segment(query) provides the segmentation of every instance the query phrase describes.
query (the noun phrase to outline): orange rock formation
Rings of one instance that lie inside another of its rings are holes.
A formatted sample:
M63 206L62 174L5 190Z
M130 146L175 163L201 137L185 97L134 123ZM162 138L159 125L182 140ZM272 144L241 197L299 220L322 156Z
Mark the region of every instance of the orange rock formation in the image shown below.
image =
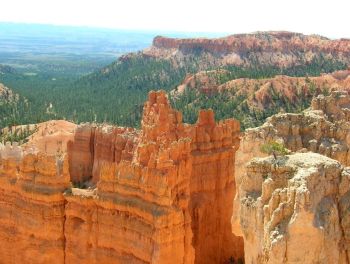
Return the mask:
M65 247L64 227L65 211L65 200L63 196L64 190L69 187L68 161L62 156L52 156L44 154L24 153L20 147L16 146L7 145L1 149L0 174L0 249L1 263L26 263L30 264L43 263L64 263Z
M350 69L331 73L313 77L292 77L284 75L279 75L272 78L260 79L241 78L232 80L222 83L219 77L229 73L228 71L220 69L209 71L201 71L197 73L188 75L178 87L171 92L175 95L183 93L187 89L194 89L198 92L211 94L227 90L235 91L235 96L247 96L246 100L249 107L257 109L266 109L270 107L274 107L273 102L273 95L274 93L286 98L289 102L294 103L301 97L309 97L311 92L310 89L318 90L319 92L337 90L350 90Z
M68 171L68 161L65 154L67 141L72 139L75 124L61 120L59 121L51 121L38 124L36 132L30 136L29 142L20 147L16 144L0 145L0 259L0 263L58 263L64 263L65 235L64 237L65 202L63 193L70 185L70 179Z
M230 222L233 198L235 194L234 177L234 156L239 144L239 122L231 120L215 123L213 111L201 111L196 125L183 124L181 114L171 108L164 92L151 92L144 108L141 131L110 126L82 125L71 135L67 155L63 152L45 153L36 149L8 145L1 150L0 199L1 207L0 254L4 263L193 263L222 263L232 258L243 258L243 240L232 235ZM70 181L76 186L85 188L70 188Z
M310 35L310 36L292 32L277 32L271 31L269 32L260 32L248 34L238 34L216 39L197 38L191 39L192 38L184 39L170 38L158 36L153 41L153 46L160 48L189 50L200 47L205 50L220 53L227 53L232 52L243 53L247 51L273 51L275 52L289 50L295 51L308 49L320 52L340 51L341 52L348 55L350 54L350 39L331 40L317 35Z
M158 36L153 41L153 45L143 51L143 55L160 58L173 59L180 61L189 54L205 53L205 63L219 65L253 65L257 63L264 65L275 65L281 67L288 67L308 63L321 54L326 58L332 58L349 64L350 52L350 39L345 39L333 40L317 35L304 35L300 33L288 32L272 32L259 32L248 34L238 34L216 39L197 38L193 39L182 39L170 38Z

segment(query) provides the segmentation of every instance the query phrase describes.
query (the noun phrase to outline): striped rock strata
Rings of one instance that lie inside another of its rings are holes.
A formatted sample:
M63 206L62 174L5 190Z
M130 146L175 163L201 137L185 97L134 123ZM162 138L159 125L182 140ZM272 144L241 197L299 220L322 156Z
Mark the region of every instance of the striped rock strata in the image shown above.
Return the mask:
M12 264L19 263L220 263L243 257L243 239L232 235L230 219L232 214L232 204L235 193L234 178L234 156L239 144L239 123L233 119L215 123L213 111L201 111L196 125L183 124L181 114L171 108L164 92L151 92L145 104L141 130L108 126L79 125L72 134L62 131L68 141L67 151L49 151L45 148L37 148L29 142L26 146L2 146L0 164L0 263ZM57 146L51 138L50 145Z

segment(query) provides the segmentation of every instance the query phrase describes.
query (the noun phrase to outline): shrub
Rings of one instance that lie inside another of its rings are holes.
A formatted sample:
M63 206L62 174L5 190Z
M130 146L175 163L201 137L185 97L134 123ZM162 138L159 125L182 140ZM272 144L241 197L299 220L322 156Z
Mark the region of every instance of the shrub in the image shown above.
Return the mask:
M288 150L289 149L285 148L284 144L279 143L275 141L270 141L270 142L263 144L260 149L261 151L262 152L267 154L270 155L272 154L276 160L278 155L283 156L288 154Z

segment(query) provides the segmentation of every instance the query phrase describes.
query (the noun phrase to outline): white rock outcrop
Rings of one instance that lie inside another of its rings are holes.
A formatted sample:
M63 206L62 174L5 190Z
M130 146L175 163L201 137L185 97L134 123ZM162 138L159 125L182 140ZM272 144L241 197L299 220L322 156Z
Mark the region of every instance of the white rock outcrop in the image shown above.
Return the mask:
M350 217L350 169L342 166L339 162L315 153L298 153L278 158L277 162L272 157L253 159L247 166L247 170L239 188L240 194L240 222L245 244L245 264L260 263L349 263L350 235L349 223Z
M232 231L237 236L243 236L244 242L246 263L349 263L350 235L350 205L349 179L350 169L345 169L341 166L350 166L350 97L348 91L334 91L328 96L320 95L313 100L310 109L298 114L285 113L275 115L267 119L266 123L260 127L247 130L242 137L240 147L236 154L235 174L236 190L232 220ZM296 154L283 158L277 165L272 158L250 160L255 157L267 157L260 149L263 144L274 141L280 142L288 149Z

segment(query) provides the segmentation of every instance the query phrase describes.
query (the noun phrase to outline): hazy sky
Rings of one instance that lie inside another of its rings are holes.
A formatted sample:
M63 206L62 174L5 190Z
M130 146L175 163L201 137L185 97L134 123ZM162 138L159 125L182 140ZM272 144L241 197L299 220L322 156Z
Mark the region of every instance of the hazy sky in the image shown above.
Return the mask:
M195 0L125 0L121 1L113 0L23 0L1 1L0 21L23 22L70 25L80 25L126 29L166 30L177 31L238 33L266 30L286 30L300 32L308 34L314 33L333 38L350 38L350 0L238 0L203 0L199 1Z

